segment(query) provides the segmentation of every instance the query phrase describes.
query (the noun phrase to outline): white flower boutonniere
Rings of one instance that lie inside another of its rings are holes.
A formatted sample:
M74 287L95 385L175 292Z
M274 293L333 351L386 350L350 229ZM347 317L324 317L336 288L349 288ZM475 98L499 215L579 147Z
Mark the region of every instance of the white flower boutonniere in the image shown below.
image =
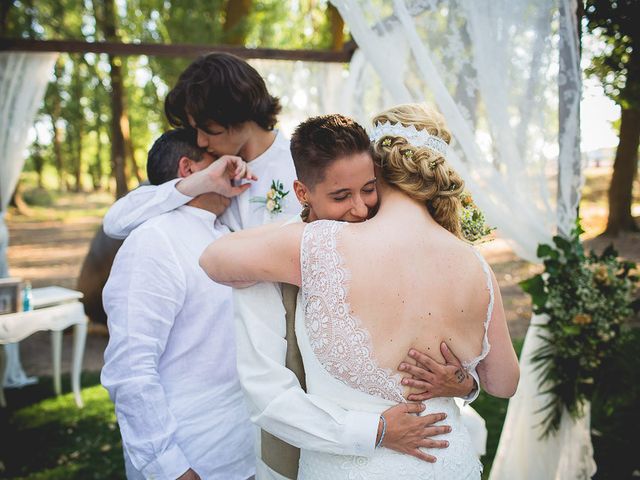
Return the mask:
M278 180L273 180L270 188L265 197L255 197L251 198L250 202L264 204L268 212L274 215L281 213L283 208L282 201L289 193L289 191L284 191L284 186L282 182Z

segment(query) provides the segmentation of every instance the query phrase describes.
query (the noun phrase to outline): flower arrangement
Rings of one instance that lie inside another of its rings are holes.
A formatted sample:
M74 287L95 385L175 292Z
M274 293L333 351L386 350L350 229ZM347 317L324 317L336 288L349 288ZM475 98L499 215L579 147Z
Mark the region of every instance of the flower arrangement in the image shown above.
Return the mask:
M495 228L489 227L486 223L484 214L475 204L470 194L464 191L461 196L462 207L461 216L461 223L463 236L468 242L475 243L489 235Z
M618 353L621 342L621 326L633 313L632 295L637 278L633 273L635 263L618 260L616 251L610 245L600 256L593 252L586 255L579 237L583 231L578 223L568 239L558 236L553 238L553 245L541 244L536 253L543 260L545 268L544 272L520 283L524 291L531 295L534 313L548 315L548 323L541 325L543 345L533 353L532 363L540 373L540 391L550 395L550 401L540 410L547 413L542 421L543 436L557 432L565 408L574 419L584 416L584 405L591 400L603 364Z
M273 180L270 188L267 192L265 197L255 197L251 198L251 202L264 204L268 212L274 215L281 213L283 208L282 201L289 193L289 191L284 191L284 186L282 182L278 180Z

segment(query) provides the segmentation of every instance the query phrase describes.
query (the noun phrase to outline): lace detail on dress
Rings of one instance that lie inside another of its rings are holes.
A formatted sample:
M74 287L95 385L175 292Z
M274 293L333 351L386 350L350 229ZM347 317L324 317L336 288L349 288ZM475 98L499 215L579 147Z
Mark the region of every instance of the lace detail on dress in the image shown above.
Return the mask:
M441 480L445 479L458 480L481 480L482 465L474 451L470 435L460 417L460 412L453 399L431 399L426 402L427 410L433 412L442 412L447 414L446 420L434 425L452 425L452 431L440 438L449 442L449 448L443 449L420 448L423 452L434 456L438 459L436 463L432 464L407 455L384 448L377 448L372 456L341 456L316 451L302 450L299 465L298 480L307 480Z
M492 315L494 304L494 298L495 298L492 279L488 264L479 252L473 247L473 251L480 261L484 272L486 276L487 288L490 295L490 299L484 324L484 333L482 350L481 354L470 361L466 362L461 362L467 371L476 369L478 364L487 356L490 350L490 345L488 337L488 331L489 325Z
M392 375L391 370L378 367L373 357L370 335L350 313L350 307L347 301L348 290L347 285L348 274L343 264L343 260L337 249L337 235L346 224L342 222L320 220L307 225L304 230L301 249L302 295L307 334L313 351L319 362L330 375L351 387L368 394L396 402L405 402L400 384L401 375Z

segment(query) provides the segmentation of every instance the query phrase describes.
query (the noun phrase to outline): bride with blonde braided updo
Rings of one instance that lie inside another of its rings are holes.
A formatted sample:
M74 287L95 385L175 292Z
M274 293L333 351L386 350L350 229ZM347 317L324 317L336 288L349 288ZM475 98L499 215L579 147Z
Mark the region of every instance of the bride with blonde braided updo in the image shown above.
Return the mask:
M278 281L301 286L295 325L297 340L304 363L307 392L321 399L333 399L340 407L379 415L376 443L360 456L301 449L298 480L326 480L369 479L480 480L482 468L455 399L421 394L435 377L418 380L416 362L422 358L416 350L426 351L433 361L429 363L431 372L439 371L436 365L444 362L447 353L454 350L461 362L460 382L466 374L479 379L480 387L492 396L511 397L515 392L519 376L517 359L509 335L499 288L489 265L475 249L462 239L460 223L461 195L465 183L447 162L451 135L440 113L419 104L399 105L377 115L370 135L379 203L376 215L361 223L321 220L231 234L209 245L200 263L214 280L221 282ZM447 419L433 424L445 448L437 449L421 445L401 453L385 447L385 410L397 403L421 402L425 408L419 415L426 418L427 412L443 412ZM342 176L358 178L359 167L371 174L371 162L343 164ZM351 191L344 199L334 199L337 203L356 200L360 193ZM338 181L329 191L339 188Z
M448 164L443 153L425 146L414 146L403 136L387 135L373 141L374 160L379 168L385 181L401 190L411 197L426 204L430 213L437 222L458 237L461 237L460 210L462 206L460 198L464 188L464 181ZM429 107L419 104L402 104L376 115L373 124L400 124L406 126L415 126L417 130L426 132L448 144L451 140L451 135L440 113Z

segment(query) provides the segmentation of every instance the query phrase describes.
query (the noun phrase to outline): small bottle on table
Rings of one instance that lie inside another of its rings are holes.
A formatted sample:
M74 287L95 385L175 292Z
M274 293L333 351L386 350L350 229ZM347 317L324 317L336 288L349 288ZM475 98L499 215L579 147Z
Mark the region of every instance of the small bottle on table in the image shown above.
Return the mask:
M31 311L32 309L32 287L30 281L26 281L24 285L23 294L23 311Z

